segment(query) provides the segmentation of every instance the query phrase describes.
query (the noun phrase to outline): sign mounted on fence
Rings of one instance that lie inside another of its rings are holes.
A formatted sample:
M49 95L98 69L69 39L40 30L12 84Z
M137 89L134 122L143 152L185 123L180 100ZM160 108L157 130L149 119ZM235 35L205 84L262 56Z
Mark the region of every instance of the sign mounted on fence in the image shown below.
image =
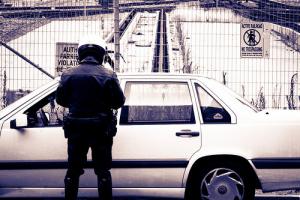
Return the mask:
M241 23L240 36L240 52L241 58L268 58L270 53L270 36L269 29L267 25L267 23L259 22L261 23L252 22L254 23Z
M56 43L56 62L55 75L57 76L61 75L63 71L70 68L75 67L78 65L78 59L77 61L78 55L77 51L78 47L78 44L76 43L62 43L58 42L60 43Z

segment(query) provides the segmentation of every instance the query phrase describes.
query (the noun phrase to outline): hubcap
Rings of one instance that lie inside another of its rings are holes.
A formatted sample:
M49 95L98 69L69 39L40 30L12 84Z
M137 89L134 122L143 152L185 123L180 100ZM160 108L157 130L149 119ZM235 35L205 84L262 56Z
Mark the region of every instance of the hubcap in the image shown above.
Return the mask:
M206 174L201 183L200 189L201 193L201 199L204 200L242 200L244 195L245 187L242 179L239 175L239 174L234 171L230 169L222 168L218 168L212 170Z

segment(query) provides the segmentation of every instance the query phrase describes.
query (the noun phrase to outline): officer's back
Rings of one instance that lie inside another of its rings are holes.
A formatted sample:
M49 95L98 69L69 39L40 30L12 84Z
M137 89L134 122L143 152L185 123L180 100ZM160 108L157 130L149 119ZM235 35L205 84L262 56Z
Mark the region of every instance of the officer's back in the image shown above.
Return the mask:
M69 102L64 102L69 105L69 112L75 114L88 114L92 115L101 112L110 112L111 108L115 109L119 107L123 104L121 96L120 97L121 92L118 92L119 88L116 84L117 78L115 74L111 71L99 65L93 57L88 57L81 61L79 67L74 68L64 73L61 79L61 82L66 84L67 91L65 91L69 98L68 97Z

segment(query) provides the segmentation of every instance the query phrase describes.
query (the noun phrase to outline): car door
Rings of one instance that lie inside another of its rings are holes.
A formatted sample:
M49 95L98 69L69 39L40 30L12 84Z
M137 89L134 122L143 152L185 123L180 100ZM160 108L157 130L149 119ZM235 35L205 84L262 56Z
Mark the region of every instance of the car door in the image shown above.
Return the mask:
M125 104L119 112L119 123L117 136L115 138L113 147L114 171L114 187L131 187L135 188L148 187L154 187L158 188L165 187L182 187L182 180L184 172L190 158L201 146L201 137L198 113L195 104L194 94L189 80L155 79L123 79L122 84L126 98Z
M20 111L5 120L1 131L0 142L0 167L0 187L5 188L14 188L47 187L63 187L63 178L65 173L67 153L66 152L66 140L64 137L62 126L62 119L66 110L62 107L57 105L55 101L55 93L53 92L54 88L53 88L35 100L33 100L34 98L22 105ZM22 116L24 119L24 125L17 124L11 125L14 123L19 123Z

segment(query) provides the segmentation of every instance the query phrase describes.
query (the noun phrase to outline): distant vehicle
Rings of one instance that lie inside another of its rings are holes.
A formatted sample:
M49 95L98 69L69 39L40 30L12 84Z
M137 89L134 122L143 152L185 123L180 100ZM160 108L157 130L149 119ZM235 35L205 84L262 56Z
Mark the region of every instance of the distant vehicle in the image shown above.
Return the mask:
M195 75L164 74L134 75L119 74L119 78L126 97L126 103L118 112L119 125L113 148L113 191L115 196L168 197L184 198L195 197L199 199L221 200L254 199L255 188L260 188L264 191L270 191L300 188L300 112L287 110L269 110L257 111L252 105L217 81ZM63 116L67 114L67 109L59 106L55 100L55 93L59 80L58 78L36 90L0 111L0 197L63 197L64 185L63 179L67 164L66 140L63 133L62 124ZM97 183L89 156L85 172L81 178L79 197L97 197Z

